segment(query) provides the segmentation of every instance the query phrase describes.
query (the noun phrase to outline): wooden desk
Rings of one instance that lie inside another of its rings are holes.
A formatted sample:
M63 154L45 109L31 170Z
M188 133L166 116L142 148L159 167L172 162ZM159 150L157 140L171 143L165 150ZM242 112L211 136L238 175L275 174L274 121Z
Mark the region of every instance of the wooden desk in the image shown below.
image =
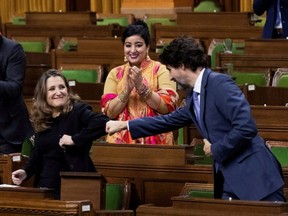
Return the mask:
M288 112L288 107L280 106L263 106L251 105L252 113L256 121L257 126L260 134L264 139L269 140L278 140L287 141L288 139L288 118L287 120Z
M248 85L243 85L241 88L244 94L250 105L275 106L285 106L288 102L288 88L284 87L266 86L256 86L252 84Z
M14 153L16 154L1 155L0 158L0 178L1 184L13 184L12 182L12 178L11 173L16 170L22 167L26 162L28 158L22 156L18 153ZM23 183L25 183L24 181Z
M94 210L105 209L105 196L106 180L101 174L92 172L63 172L59 175L61 175L61 200L65 200L69 201L74 200L91 200L92 205Z
M274 55L276 56L269 55L247 54L230 54L220 53L217 55L216 62L216 66L221 67L225 67L225 65L229 64L229 63L233 65L233 70L235 71L252 72L265 72L272 68L275 72L277 68L285 68L287 65L288 59L288 55L284 56Z
M277 203L271 202L249 201L231 200L233 201L224 200L197 198L172 197L173 206L169 207L159 207L151 205L142 205L138 207L137 212L137 216L187 216L209 216L213 215L230 216L273 216L277 215L286 216L288 215L288 202L281 202Z
M94 216L94 211L91 203L89 200L73 201L48 200L46 199L8 199L4 197L0 197L0 215L11 216L25 215L30 216L48 215L51 216Z
M233 40L242 40L250 38L257 38L261 37L263 29L259 27L250 26L246 27L242 27L234 26L231 27L219 26L208 28L205 26L197 26L181 25L171 26L159 25L155 25L155 38L156 44L159 40L168 39L173 39L179 36L186 35L200 40L203 44L206 51L207 52L210 44L213 39L223 39L230 38Z
M111 50L115 51L116 52L122 53L124 48L120 37L119 38L109 37L82 37L77 39L78 42L77 49L78 52L100 52L102 53L107 52L111 52Z
M30 199L54 199L54 190L52 189L39 188L27 187L1 187L0 185L0 197L9 199L7 198Z
M26 24L29 25L37 25L41 26L50 25L59 25L63 26L64 25L68 26L85 25L95 25L96 23L96 13L94 12L82 11L80 12L26 12L25 14Z
M207 28L212 28L225 26L228 27L234 27L236 26L240 28L243 27L248 27L254 25L252 18L253 13L249 12L228 12L224 11L226 12L196 12L198 13L192 12L178 12L177 15L177 24L180 25L200 26L204 26Z
M52 57L50 53L40 53L28 52L26 53L27 61L26 70L23 88L23 93L24 97L33 97L34 95L34 91L37 83L42 74L47 71L47 70L52 68L52 61L53 61Z
M54 42L51 44L53 47L57 47L59 43L61 37L81 37L85 36L90 37L108 37L121 36L123 31L123 27L116 25L99 26L95 25L75 25L74 26L74 22L69 21L73 24L73 26L69 25L52 25L54 24L44 26L40 25L14 25L10 23L5 23L3 26L3 33L6 37L11 38L15 36L42 36L52 38L50 39Z
M245 41L245 45L244 50L245 54L251 54L269 56L287 56L288 42L286 39L276 39L278 40L273 39L253 38L254 39L246 39Z
M131 206L135 208L140 204L154 203L159 206L168 206L172 205L170 197L177 196L181 193L182 189L186 182L205 183L213 183L212 167L208 165L202 165L196 166L188 163L187 157L193 150L193 146L176 146L124 144L95 143L92 147L92 153L91 157L98 172L100 172L107 178L129 179L132 185L131 198Z
M95 50L96 51L82 52L77 52L79 51L73 52L67 52L59 50L57 50L53 52L54 58L55 60L52 65L53 68L60 68L62 64L63 65L76 64L93 64L102 65L104 69L104 73L103 80L105 80L107 75L111 69L117 66L121 65L125 63L123 59L123 52L120 52L116 50L107 50L107 51L103 53L99 51ZM158 60L158 54L150 51L149 55L151 59Z

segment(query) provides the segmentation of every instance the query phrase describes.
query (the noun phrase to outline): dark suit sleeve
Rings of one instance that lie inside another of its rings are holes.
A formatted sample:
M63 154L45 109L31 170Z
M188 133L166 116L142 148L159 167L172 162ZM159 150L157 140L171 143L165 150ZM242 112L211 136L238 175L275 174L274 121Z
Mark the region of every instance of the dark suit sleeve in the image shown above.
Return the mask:
M20 44L14 44L14 42L8 42L11 43L6 46L6 51L8 56L5 63L5 71L4 79L0 81L0 98L9 98L10 100L13 98L17 98L22 95L22 89L25 75L26 65L26 56Z
M93 112L91 106L90 106L86 104L79 104L75 106L76 111L74 115L74 118L80 119L81 123L83 126L80 131L79 133L73 134L72 139L74 141L75 145L85 145L86 142L90 142L99 138L105 135L106 135L105 126L106 128L106 122L110 120L107 116L101 113L95 112Z
M253 9L255 14L259 16L263 15L265 11L269 8L270 5L274 3L271 3L274 1L272 0L254 0L253 5Z
M176 129L183 127L192 123L192 121L189 114L187 109L181 108L179 108L173 112L169 114L152 117L147 117L135 119L129 121L129 130L133 139L137 139L137 138L149 136L158 134L175 130Z

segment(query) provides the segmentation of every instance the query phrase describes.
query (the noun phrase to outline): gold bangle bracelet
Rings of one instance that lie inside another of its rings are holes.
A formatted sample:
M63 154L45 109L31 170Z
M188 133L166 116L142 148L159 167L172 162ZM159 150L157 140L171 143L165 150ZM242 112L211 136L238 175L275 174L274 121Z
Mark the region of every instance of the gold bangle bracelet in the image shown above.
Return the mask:
M147 89L142 95L139 95L145 100L146 100L150 97L151 97L153 92L148 88Z
M128 93L127 95L128 91L126 89L124 90L118 95L118 99L123 103L126 103L128 101L129 95Z

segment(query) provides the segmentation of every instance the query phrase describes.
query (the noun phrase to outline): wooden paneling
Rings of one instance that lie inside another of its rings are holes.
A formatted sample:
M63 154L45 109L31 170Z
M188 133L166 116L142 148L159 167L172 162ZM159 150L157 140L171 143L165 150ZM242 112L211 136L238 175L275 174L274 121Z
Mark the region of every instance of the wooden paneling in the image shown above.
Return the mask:
M177 196L181 193L183 187L186 182L205 183L213 183L212 167L209 165L197 165L189 164L191 154L192 146L173 146L153 145L121 144L95 143L92 147L92 159L97 170L103 174L107 178L111 178L129 179L132 185L131 198L131 204L135 209L139 204L150 203L154 203L160 206L168 206L172 205L170 197Z
M230 216L240 216L238 215L247 216L274 216L276 215L281 216L288 215L288 203L284 202L269 202L253 201L249 201L231 200L233 201L223 200L198 198L176 197L172 197L173 207L159 207L152 205L144 205L140 206L137 210L137 216L201 216L209 216L213 215Z

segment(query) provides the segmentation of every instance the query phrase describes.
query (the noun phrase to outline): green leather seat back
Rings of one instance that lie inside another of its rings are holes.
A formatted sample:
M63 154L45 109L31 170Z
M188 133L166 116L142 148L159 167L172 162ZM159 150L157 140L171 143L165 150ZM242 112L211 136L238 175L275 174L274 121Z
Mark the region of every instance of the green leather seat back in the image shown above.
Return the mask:
M192 197L203 198L214 198L214 193L213 191L203 190L192 190L188 192L188 197Z
M288 87L288 74L283 74L278 80L276 84L277 87Z
M213 164L213 159L210 157L206 156L203 150L203 146L205 145L201 144L198 144L196 145L195 145L193 153L197 156L202 156L202 158L197 160L195 160L195 164L205 164L209 165Z
M220 11L220 7L217 6L215 2L216 1L210 0L204 0L200 2L193 10L195 12L218 12Z
M173 21L169 18L156 18L150 17L152 18L147 18L145 21L149 29L150 34L152 35L151 28L152 30L152 25L153 25L157 23L168 26L174 26L178 24L174 21Z
M103 20L97 21L97 25L103 26L104 25L114 24L116 23L120 25L121 26L125 27L129 25L128 18L129 17L120 17L118 18L103 18Z
M284 147L271 147L271 150L274 155L278 160L282 166L282 167L284 166L288 166L288 148Z
M245 42L241 43L239 42L240 43L234 42L233 41L232 48L232 53L235 54L244 54L244 52Z
M213 68L217 67L216 62L217 54L223 52L225 52L225 45L222 43L217 43L214 48L211 54L211 60L210 58L211 64L211 68ZM231 42L231 50L232 54L244 54L244 49L245 43Z
M19 43L23 48L25 52L46 52L46 43L43 41L19 41Z
M26 138L23 143L22 146L21 155L25 157L29 157L33 147L33 145L29 139L27 138Z
M233 76L235 77L235 81L237 85L254 84L258 86L266 86L266 82L267 82L266 78L266 74L264 73L257 72L253 73L245 72L237 72L233 71Z
M211 54L211 68L215 68L216 66L216 61L217 53L225 52L224 51L224 45L223 43L220 43L216 44Z
M97 70L87 69L64 69L66 70L62 70L63 75L69 80L75 80L79 82L85 82L96 83L98 79Z
M123 206L123 185L114 183L107 183L106 186L106 204L105 209L108 210L121 210Z
M62 49L64 51L73 51L77 49L77 42L67 41L66 40L63 44Z
M15 25L25 25L26 23L25 17L16 16L12 18L12 24Z

